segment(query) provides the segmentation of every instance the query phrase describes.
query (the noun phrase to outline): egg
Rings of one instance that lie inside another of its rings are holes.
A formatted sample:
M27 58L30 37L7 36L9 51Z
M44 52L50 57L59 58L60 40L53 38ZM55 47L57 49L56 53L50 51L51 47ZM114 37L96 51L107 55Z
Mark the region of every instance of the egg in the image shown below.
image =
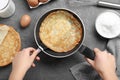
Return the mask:
M39 1L37 0L27 0L28 4L32 7L34 7L38 5L39 3Z
M28 15L26 14L22 16L20 22L21 27L25 28L26 27L30 24L31 20L31 17Z

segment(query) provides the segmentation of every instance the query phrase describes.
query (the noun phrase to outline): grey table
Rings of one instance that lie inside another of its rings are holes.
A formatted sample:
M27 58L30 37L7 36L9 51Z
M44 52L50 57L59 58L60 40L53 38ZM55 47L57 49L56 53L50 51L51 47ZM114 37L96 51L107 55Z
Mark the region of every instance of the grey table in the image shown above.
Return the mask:
M86 29L86 34L84 42L84 44L92 49L96 47L101 48L99 49L104 50L106 46L107 40L107 39L102 38L96 31L94 26L95 20L98 14L107 9L105 8L101 8L94 6L74 7L68 4L68 1L70 0L53 0L49 3L45 5L43 5L37 8L32 10L30 9L29 8L25 0L12 0L14 1L16 6L16 10L15 14L11 17L6 19L0 19L0 24L6 24L12 26L20 33L22 44L22 48L31 47L37 48L37 46L35 42L33 33L34 31L35 24L39 18L40 17L46 12L49 10L56 8L66 8L72 10L80 16L83 21ZM76 64L84 61L84 59L83 57L79 52L67 58L62 59L58 59L52 58L46 55L42 52L38 55L41 57L41 61L39 62L35 62L37 66L34 68L30 68L28 72L26 74L24 79L27 80L74 80L74 78L69 70L69 68ZM23 14L28 14L31 16L32 20L30 26L24 29L21 28L19 22L20 19ZM11 64L5 67L0 67L0 80L7 80L11 71L12 67ZM113 2L117 2L120 0L113 0ZM111 0L106 0L109 1Z

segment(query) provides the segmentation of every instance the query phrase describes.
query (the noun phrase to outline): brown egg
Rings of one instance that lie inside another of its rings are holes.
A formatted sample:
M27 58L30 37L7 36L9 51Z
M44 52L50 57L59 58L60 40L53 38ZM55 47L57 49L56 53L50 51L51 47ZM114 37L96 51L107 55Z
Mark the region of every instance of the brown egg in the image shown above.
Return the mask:
M47 2L49 0L39 0L39 2Z
M34 7L38 5L39 3L39 1L37 0L27 0L28 4L32 7Z
M21 18L20 23L21 27L25 28L26 27L29 25L31 21L31 17L30 16L26 14L27 15L23 15Z

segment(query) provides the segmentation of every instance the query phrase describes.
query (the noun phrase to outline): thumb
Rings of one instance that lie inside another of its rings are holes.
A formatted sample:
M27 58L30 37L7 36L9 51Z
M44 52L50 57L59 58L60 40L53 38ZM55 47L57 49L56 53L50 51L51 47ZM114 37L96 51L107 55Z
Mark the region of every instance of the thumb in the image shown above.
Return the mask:
M100 49L96 48L94 48L95 56L95 57L100 56L100 55L102 52Z
M93 66L94 66L94 61L88 58L85 58L87 62Z
M95 54L101 53L103 51L99 50L101 49L95 48L94 49Z
M34 58L38 55L38 52L39 54L41 50L40 49L36 49L38 50L35 50L31 56Z

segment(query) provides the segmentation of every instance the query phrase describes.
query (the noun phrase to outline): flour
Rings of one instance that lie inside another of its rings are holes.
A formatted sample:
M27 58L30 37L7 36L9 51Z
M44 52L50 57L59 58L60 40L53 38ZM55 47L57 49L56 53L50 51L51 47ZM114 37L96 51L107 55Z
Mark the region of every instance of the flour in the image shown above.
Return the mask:
M102 13L97 17L96 24L96 29L99 34L104 37L109 38L113 38L119 35L120 33L120 16L117 12L113 11L107 11Z

